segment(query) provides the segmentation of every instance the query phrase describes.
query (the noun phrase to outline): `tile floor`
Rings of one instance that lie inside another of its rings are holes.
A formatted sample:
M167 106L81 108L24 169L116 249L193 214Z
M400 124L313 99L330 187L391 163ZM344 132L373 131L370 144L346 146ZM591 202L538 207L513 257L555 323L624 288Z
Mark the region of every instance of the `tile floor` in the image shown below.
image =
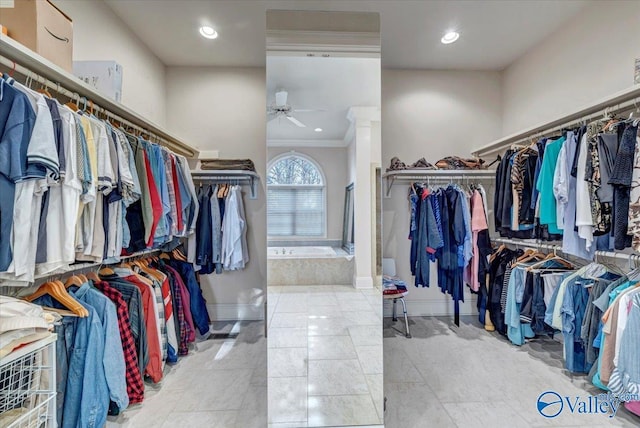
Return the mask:
M268 349L268 415L270 428L349 426L358 425L381 426L383 416L383 380L381 314L382 304L379 290L356 290L350 286L268 286L268 314L269 326Z
M226 428L265 428L267 424L267 381L266 340L264 336L264 322L215 322L212 331L237 333L236 338L218 339L212 338L196 343L195 348L188 356L182 357L176 365L166 366L164 379L158 387L147 384L144 403L131 407L120 416L108 418L107 427L156 428L195 427Z
M547 419L538 414L536 407L537 398L543 391L554 390L564 396L582 396L601 393L590 385L584 376L571 375L563 369L562 344L548 339L531 341L519 348L496 334L486 332L473 317L465 317L457 331L452 328L451 318L429 317L411 317L410 324L412 339L405 339L402 320L393 323L389 317L384 319L384 390L386 399L385 428L458 427L462 428L485 427L544 427L549 426L582 427L611 426L640 427L640 419L621 408L613 419L600 415L573 415L564 411L555 419Z

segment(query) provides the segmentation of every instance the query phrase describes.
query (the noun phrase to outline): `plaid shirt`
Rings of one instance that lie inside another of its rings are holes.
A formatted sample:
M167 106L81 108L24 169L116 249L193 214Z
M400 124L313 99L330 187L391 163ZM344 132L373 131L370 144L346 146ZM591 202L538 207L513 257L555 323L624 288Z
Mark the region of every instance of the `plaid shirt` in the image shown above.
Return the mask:
M172 293L175 303L174 311L177 315L177 319L179 328L179 350L178 348L179 355L188 355L188 346L190 335L190 327L185 318L185 309L183 301L183 297L179 285L176 281L177 273L172 269L165 266L165 272L171 279L170 284L173 285L172 289Z
M94 286L98 289L115 304L117 311L118 325L123 348L126 371L126 377L127 391L130 403L139 403L143 401L144 397L144 384L138 366L138 357L130 325L128 306L121 293L104 281L94 283Z

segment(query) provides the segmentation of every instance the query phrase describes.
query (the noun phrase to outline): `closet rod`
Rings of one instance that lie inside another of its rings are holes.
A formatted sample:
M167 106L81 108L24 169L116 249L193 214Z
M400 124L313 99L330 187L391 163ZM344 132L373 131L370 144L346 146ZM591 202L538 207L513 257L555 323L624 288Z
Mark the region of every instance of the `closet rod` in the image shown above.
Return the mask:
M33 71L0 54L0 64L10 69L8 75L12 75L15 72L27 77L27 82L31 80L40 85L45 86L58 94L66 97L80 106L82 100L82 107L92 109L114 120L148 135L150 139L155 139L156 142L169 148L178 153L190 158L197 157L197 151L190 147L177 141L173 141L157 132L153 132L149 129L138 125L126 119L120 115L114 113L99 105L91 100L95 96L86 97L81 95L66 88L65 86L51 80Z
M381 177L386 181L385 192L385 198L389 198L391 189L395 182L411 182L422 181L438 183L481 181L495 181L495 170L482 170L482 173L472 170L467 170L471 173L468 174L453 170L434 170L430 172L409 174L400 172L392 172L386 173Z
M102 266L107 266L121 263L131 259L142 258L162 252L159 248L152 250L145 250L126 256L122 256L118 262L113 263L95 262L79 263L70 265L68 269L51 272L48 273L35 275L34 279L34 283L43 279L62 276L67 274L94 268L98 268ZM12 280L4 280L0 279L0 286L12 286Z
M471 152L475 156L482 156L504 150L512 144L524 141L536 136L542 136L546 133L559 130L563 128L573 126L589 120L594 119L606 113L612 114L616 114L640 107L640 86L634 84L634 86L611 96L605 99L559 118L537 126L512 134L481 147Z
M565 253L562 250L562 246L542 243L538 241L531 242L524 240L520 240L505 238L492 238L492 241L505 244L541 250L549 250L561 253ZM594 256L620 260L640 260L640 254L605 251L596 251Z

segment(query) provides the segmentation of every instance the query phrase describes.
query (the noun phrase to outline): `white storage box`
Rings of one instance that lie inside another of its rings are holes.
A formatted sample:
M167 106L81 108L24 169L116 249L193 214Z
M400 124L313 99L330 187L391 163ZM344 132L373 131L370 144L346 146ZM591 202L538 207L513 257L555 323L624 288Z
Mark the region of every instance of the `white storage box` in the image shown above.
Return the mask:
M122 77L123 73L122 66L114 61L73 61L73 74L103 94L118 102L121 102L122 94Z

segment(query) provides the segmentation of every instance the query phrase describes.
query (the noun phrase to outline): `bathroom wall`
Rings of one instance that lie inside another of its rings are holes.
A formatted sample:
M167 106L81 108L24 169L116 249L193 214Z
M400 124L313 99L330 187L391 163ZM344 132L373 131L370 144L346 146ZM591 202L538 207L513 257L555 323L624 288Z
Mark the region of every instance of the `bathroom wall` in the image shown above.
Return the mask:
M269 147L267 151L267 164L278 155L294 151L308 156L318 163L323 170L326 180L326 198L327 220L326 239L342 240L342 230L345 188L349 183L347 173L347 148L343 147Z

